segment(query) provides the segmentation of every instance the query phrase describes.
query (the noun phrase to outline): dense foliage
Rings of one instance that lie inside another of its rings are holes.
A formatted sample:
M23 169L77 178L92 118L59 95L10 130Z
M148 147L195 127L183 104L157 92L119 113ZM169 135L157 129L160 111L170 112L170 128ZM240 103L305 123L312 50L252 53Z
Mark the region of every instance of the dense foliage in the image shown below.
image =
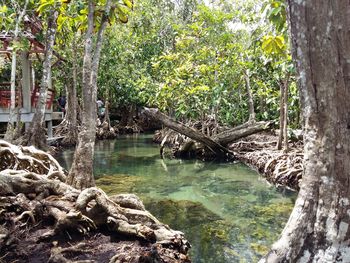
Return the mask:
M277 119L279 104L279 86L290 70L291 61L286 36L284 7L279 0L264 4L258 1L237 1L233 4L222 2L206 4L191 0L185 0L181 2L144 0L136 3L128 25L117 24L109 29L107 40L104 46L99 77L99 86L102 97L108 91L115 106L131 104L154 106L180 119L204 119L217 114L221 123L235 125L246 121L248 117L248 106L246 97L246 76L250 79L258 119ZM294 82L290 86L290 117L293 125L298 125L298 99L296 86Z
M288 76L291 80L289 87L289 123L294 127L299 125L299 104L297 88L294 79L287 34L285 5L283 0L252 0L203 2L194 0L169 1L141 0L134 3L133 9L126 18L123 13L116 13L119 20L126 23L117 23L112 19L107 30L102 52L98 80L99 96L105 100L110 100L112 107L119 109L132 106L148 106L157 107L180 120L203 119L215 116L221 124L235 125L247 121L249 115L246 88L248 78L254 101L257 120L278 119L279 113L279 86ZM66 86L73 83L72 76L73 66L78 67L76 87L81 88L82 60L87 7L85 1L63 1L43 0L36 4L31 3L32 10L37 10L45 26L45 12L54 7L60 10L58 21L58 33L56 41L56 50L64 61L53 69L54 84L58 93L64 92ZM0 9L2 22L12 18L7 14L12 10L4 5ZM103 5L103 0L98 5Z

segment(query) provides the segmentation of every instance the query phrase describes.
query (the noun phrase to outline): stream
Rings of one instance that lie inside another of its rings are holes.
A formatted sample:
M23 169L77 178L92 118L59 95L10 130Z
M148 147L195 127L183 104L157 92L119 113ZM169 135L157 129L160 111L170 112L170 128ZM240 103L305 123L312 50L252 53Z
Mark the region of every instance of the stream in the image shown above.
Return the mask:
M159 145L152 143L152 135L140 135L120 136L117 140L96 141L94 168L97 186L101 187L108 194L131 193L137 194L143 201L147 209L162 222L167 224L172 228L183 232L192 245L190 255L194 263L249 262L257 262L262 255L267 252L270 246L278 237L291 212L297 194L286 190L281 191L270 185L256 172L243 164L204 162L196 160L161 159L159 153ZM71 166L73 150L66 150L55 156L61 165L67 169Z

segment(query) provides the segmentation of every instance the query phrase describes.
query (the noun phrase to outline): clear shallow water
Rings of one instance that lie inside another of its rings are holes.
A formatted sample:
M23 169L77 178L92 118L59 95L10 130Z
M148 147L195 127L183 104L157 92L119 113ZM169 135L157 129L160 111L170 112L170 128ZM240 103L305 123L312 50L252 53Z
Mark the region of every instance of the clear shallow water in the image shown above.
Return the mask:
M135 193L143 199L147 209L162 221L175 229L183 231L192 245L190 253L193 262L213 263L230 262L256 262L267 251L269 247L278 236L287 220L294 203L295 193L277 191L274 187L270 186L254 171L242 164L216 163L206 163L195 160L187 160L159 159L159 146L152 143L152 135L134 135L122 137L117 140L109 141L98 141L96 145L94 165L97 185L103 189L109 194L128 193ZM60 163L67 168L71 166L73 151L67 150L56 156Z

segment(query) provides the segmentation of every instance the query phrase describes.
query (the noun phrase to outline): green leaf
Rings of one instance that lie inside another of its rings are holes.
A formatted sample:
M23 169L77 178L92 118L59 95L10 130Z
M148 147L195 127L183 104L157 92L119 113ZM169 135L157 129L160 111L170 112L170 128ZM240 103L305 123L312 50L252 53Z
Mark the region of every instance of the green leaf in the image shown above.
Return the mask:
M133 9L133 1L127 0L123 0L123 2L128 8Z
M283 43L285 43L284 38L283 36L276 36L275 39L274 38L276 44L277 44L280 49L283 49L285 44Z
M128 10L124 8L121 6L117 6L116 9L116 18L120 20L119 21L123 23L127 23L128 22L128 18L127 13L128 15Z
M278 55L280 56L285 55L285 47L286 49L285 42L283 36L264 36L263 40L262 41L262 48L265 53L270 54Z
M40 0L40 4L36 11L39 13L43 13L44 12L51 7L54 6L55 2L54 0Z
M0 7L0 14L2 14L7 13L8 9L9 8L5 5L4 5Z

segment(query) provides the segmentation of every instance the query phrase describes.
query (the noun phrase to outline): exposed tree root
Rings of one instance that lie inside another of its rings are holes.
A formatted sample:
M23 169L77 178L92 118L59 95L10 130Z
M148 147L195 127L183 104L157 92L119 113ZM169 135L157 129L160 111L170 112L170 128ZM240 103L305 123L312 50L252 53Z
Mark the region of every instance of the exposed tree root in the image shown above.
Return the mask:
M119 124L115 127L119 130L120 134L130 134L143 132L143 129L135 122L131 123L133 124L121 125L123 124Z
M59 125L54 128L54 135L55 137L59 137L63 136L64 137L62 141L61 140L60 145L65 146L72 146L77 144L78 138L78 131L77 127L74 127L72 123L71 124L67 118L65 118Z
M43 151L37 149L31 146L29 147L18 147L0 139L0 170L10 169L15 170L21 170L35 173L40 174L44 174L48 176L54 176L50 174L55 174L58 176L64 177L63 169L55 159L50 155Z
M153 141L159 143L161 143L170 147L178 146L184 143L187 138L186 136L170 129L166 127L164 128L156 131L153 137Z
M156 131L152 141L160 143L161 147L160 151L162 158L164 155L168 155L172 157L183 158L199 158L205 160L215 159L215 153L207 150L203 145L192 140L186 136L168 128L164 128L164 129ZM170 147L170 152L167 154L165 146Z
M96 137L99 139L113 139L117 137L119 132L118 128L114 127L111 126L109 122L105 121L102 123L101 124L99 120L98 122L98 125L96 129Z
M65 119L55 128L54 132L55 136L59 137L63 136L64 137L62 141L61 140L60 145L65 146L71 146L76 145L78 136L78 129L76 128L74 129L70 128L70 126L69 122ZM98 119L97 123L96 132L96 138L99 139L113 139L117 137L119 132L118 128L114 127L111 127L110 123L105 121L101 123L102 122Z
M135 113L138 116L127 116L130 112L123 112L122 117L123 120L120 123L112 125L109 119L108 114L107 110L103 119L97 119L96 138L101 140L106 139L112 139L116 138L120 134L126 134L141 133L145 131L153 131L161 128L162 127L161 123L149 118L147 115L141 112ZM71 146L76 145L78 136L78 131L79 127L72 128L72 123L65 117L59 125L54 128L54 137L64 137L59 143L59 145L64 146ZM208 123L209 127L212 124Z
M197 122L193 123L184 124L173 119L162 113L158 109L150 108L145 108L143 112L149 116L149 117L161 122L165 126L187 137L181 138L181 143L172 144L173 138L169 132L161 134L161 136L157 135L159 141L163 145L169 145L173 148L175 157L189 157L191 158L196 157L205 160L211 160L215 159L224 160L230 160L234 159L234 154L226 147L231 143L236 141L241 138L266 130L268 130L272 122L261 121L261 122L250 121L244 124L231 129L223 128L221 132L218 133L219 129L217 122L209 119L201 124ZM161 156L163 152L163 146L161 149ZM169 140L168 144L165 140Z
M270 181L276 185L281 185L290 187L292 189L299 190L299 186L302 178L303 164L303 156L302 145L299 143L290 144L291 148L287 153L276 149L277 138L273 136L261 135L260 137L256 135L248 137L243 140L232 144L230 148L235 151L238 159L256 169Z
M150 117L155 119L156 121L160 121L163 125L170 128L175 131L185 135L186 136L191 139L202 144L200 151L204 153L202 156L197 154L197 148L195 151L197 156L204 159L228 159L232 158L232 153L224 145L194 128L175 120L162 113L158 109L152 108L144 108L143 112Z
M75 262L79 260L86 260L81 262L132 262L190 262L186 255L190 246L181 232L175 231L160 222L145 209L141 201L134 195L120 195L109 197L101 190L94 187L80 191L64 183L65 177L62 169L54 159L49 155L32 147L18 147L0 140L0 162L2 166L0 173L0 237L0 254L4 256L3 260L8 261L16 259L22 262L36 262L38 255L32 253L40 251L43 261L56 262ZM105 242L104 249L96 250L94 246ZM134 239L131 249L122 246ZM106 241L106 236L114 237L115 241Z
M275 136L263 134L254 134L246 137L230 145L230 149L235 153L235 158L236 158L257 170L271 182L276 185L288 186L292 189L299 190L299 185L302 178L303 164L303 148L300 142L290 142L290 150L286 153L276 149L277 137ZM156 132L153 138L155 142L161 143L163 152L161 153L164 155L165 150L163 149L165 145L169 146L171 150L170 156L185 158L187 157L202 156L206 154L200 144L196 143L185 136L168 128L165 128Z

